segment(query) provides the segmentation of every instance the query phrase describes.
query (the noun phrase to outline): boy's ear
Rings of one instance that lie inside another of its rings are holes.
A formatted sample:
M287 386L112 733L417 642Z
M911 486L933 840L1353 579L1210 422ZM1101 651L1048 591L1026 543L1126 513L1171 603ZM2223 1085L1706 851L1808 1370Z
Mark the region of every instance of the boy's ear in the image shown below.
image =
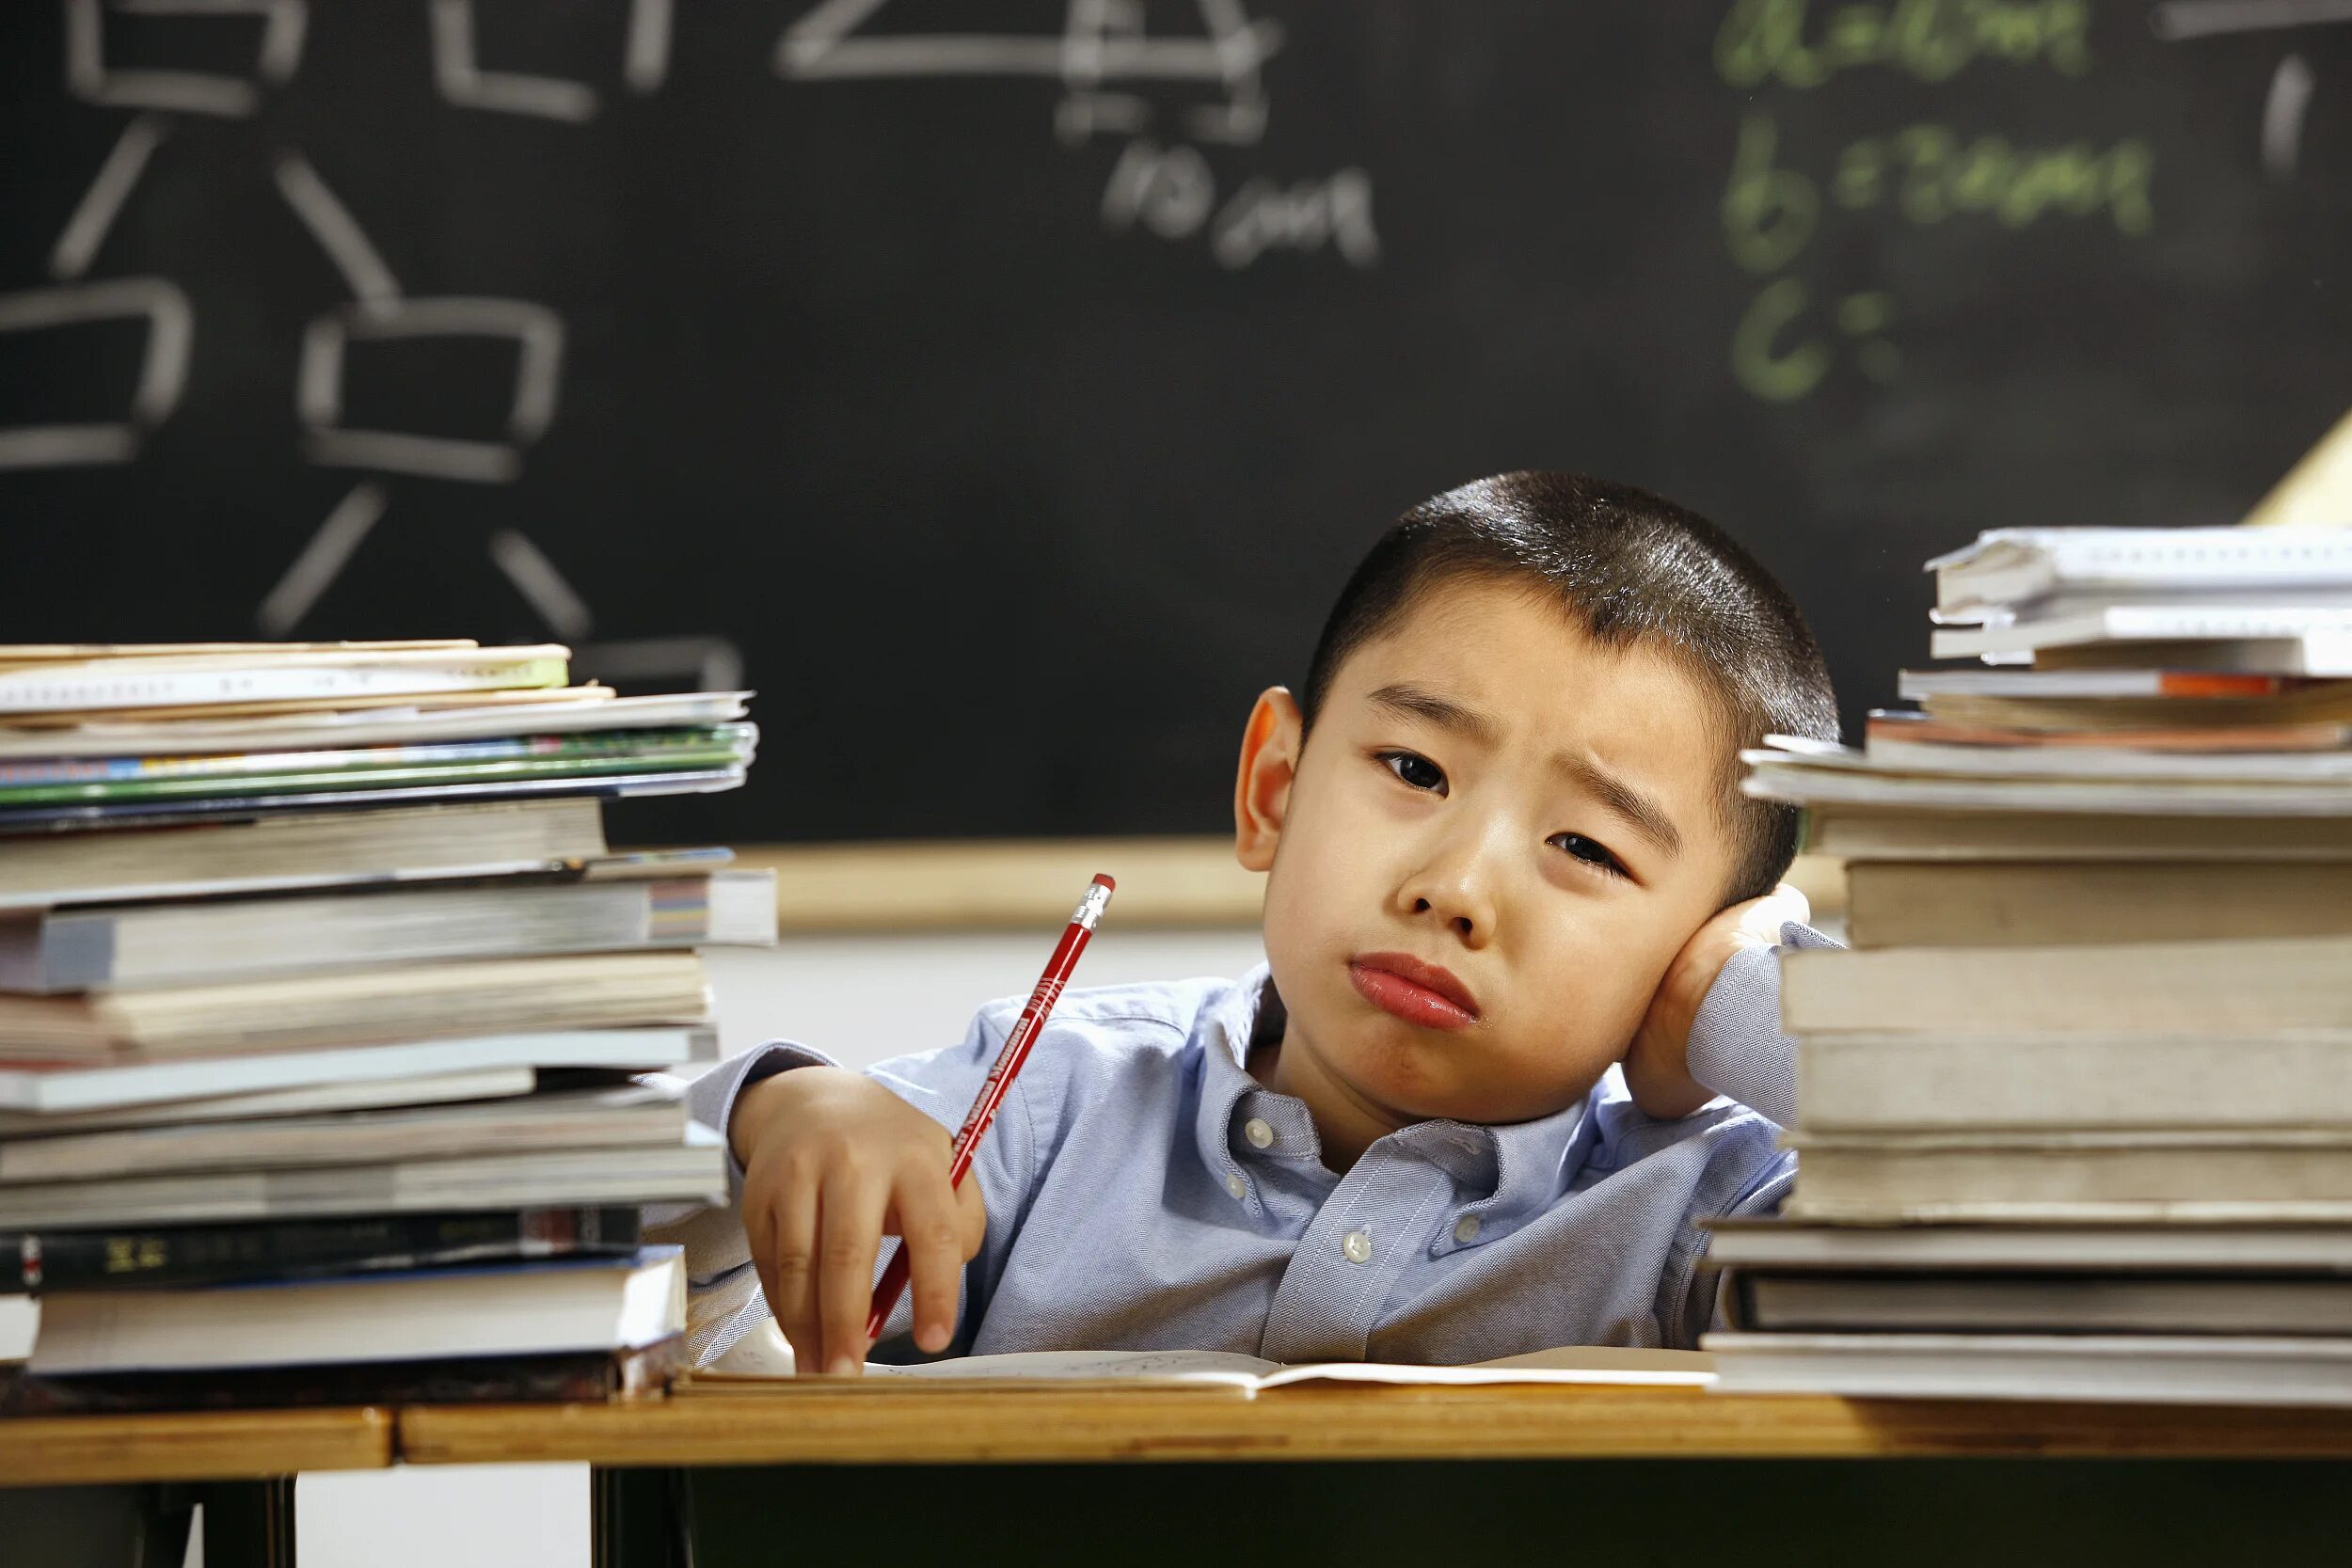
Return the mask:
M1235 792L1236 850L1238 862L1248 870L1263 873L1272 867L1303 742L1303 722L1299 707L1286 688L1273 687L1261 693L1252 708L1242 742Z

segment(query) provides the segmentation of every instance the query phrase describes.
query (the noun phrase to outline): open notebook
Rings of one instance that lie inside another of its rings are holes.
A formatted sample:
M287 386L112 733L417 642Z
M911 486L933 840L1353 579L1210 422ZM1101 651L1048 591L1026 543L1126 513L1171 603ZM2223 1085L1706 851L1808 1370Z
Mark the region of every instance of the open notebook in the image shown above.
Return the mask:
M1454 1385L1525 1383L1706 1386L1714 1381L1713 1358L1705 1353L1579 1345L1464 1366L1344 1363L1284 1365L1233 1353L1186 1350L1042 1352L962 1357L909 1366L866 1365L867 1387L914 1389L947 1381L979 1380L1068 1387L1076 1385L1240 1393L1243 1397L1287 1385L1317 1381L1401 1385ZM680 1394L735 1394L799 1388L839 1388L838 1380L795 1380L793 1354L772 1321L739 1341L711 1365L680 1382Z

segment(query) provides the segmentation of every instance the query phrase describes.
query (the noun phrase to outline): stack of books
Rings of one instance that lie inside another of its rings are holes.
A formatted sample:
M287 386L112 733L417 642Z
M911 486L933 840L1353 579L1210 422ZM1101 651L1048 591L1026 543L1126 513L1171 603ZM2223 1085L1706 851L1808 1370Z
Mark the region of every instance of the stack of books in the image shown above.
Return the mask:
M1873 715L1862 750L1782 739L1750 754L1749 794L1805 807L1808 848L1847 860L1851 951L1791 952L1783 961L1785 1027L1799 1039L1797 1184L1780 1221L1721 1224L1710 1243L1739 1331L1711 1337L1725 1389L2332 1404L2352 1402L2352 531L2080 530L1999 531L1938 562L1937 656L1979 656L1981 666L1904 673L1900 689L1918 710Z
M723 1149L671 1091L635 1075L708 1058L716 1049L698 944L773 942L773 876L731 869L725 849L612 854L602 832L602 798L732 787L742 781L755 740L741 691L634 698L567 682L567 650L405 642L0 648L0 1289L41 1298L33 1354L0 1397L15 1412L391 1399L591 1397L659 1387L678 1358L685 1280L674 1250L641 1246L640 1205L712 1199L725 1190Z

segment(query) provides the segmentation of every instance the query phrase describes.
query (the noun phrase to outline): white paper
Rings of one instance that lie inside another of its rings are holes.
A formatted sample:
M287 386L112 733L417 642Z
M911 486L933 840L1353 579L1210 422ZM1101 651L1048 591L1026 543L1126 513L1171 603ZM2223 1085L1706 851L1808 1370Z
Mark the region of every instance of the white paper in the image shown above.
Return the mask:
M896 1379L1118 1380L1148 1384L1217 1385L1255 1391L1311 1381L1414 1386L1459 1386L1512 1383L1704 1386L1713 1383L1712 1358L1706 1354L1610 1347L1569 1347L1467 1367L1381 1363L1330 1363L1286 1366L1234 1353L1192 1350L1037 1352L965 1357L905 1366L866 1363L867 1375ZM747 1335L705 1370L709 1373L749 1378L787 1378L795 1375L793 1353L771 1320Z

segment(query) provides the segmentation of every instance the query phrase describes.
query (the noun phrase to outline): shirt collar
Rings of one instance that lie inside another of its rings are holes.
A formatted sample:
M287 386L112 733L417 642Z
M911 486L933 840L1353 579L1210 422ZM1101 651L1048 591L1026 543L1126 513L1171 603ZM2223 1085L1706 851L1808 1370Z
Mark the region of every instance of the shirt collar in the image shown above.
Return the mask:
M1570 1185L1594 1147L1598 1129L1591 1111L1596 1096L1589 1094L1565 1109L1535 1120L1511 1124L1486 1124L1439 1119L1416 1124L1382 1138L1381 1145L1420 1156L1448 1172L1465 1196L1454 1213L1476 1216L1480 1239L1493 1239L1549 1207ZM1262 1152L1267 1157L1321 1160L1311 1117L1302 1101L1265 1088L1247 1070L1249 1049L1268 1007L1282 1006L1270 982L1270 966L1262 963L1245 975L1203 1013L1200 1025L1204 1072L1196 1116L1195 1136L1200 1158L1220 1183L1243 1182L1245 1205L1259 1212L1257 1189L1234 1147L1254 1118L1274 1135Z

